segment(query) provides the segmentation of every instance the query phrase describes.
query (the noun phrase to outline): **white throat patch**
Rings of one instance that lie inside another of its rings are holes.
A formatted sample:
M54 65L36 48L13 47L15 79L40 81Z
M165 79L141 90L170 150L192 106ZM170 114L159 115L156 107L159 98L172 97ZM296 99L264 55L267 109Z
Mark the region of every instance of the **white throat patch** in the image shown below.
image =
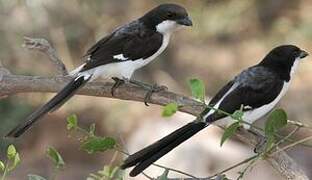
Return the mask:
M167 21L164 21L156 26L157 33L158 32L164 34L171 33L178 29L178 27L182 26L178 24L174 21L170 20L165 20Z
M301 58L296 58L293 65L291 69L290 76L292 78L297 69Z

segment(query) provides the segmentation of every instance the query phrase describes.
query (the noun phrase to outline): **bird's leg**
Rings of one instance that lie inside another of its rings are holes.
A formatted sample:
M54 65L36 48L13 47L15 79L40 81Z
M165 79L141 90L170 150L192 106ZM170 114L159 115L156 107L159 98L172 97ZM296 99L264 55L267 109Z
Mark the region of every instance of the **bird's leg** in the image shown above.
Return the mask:
M112 78L115 82L112 87L111 90L111 95L114 96L114 93L115 91L118 87L126 82L124 79L120 79L116 77L112 77Z
M267 139L263 134L256 130L252 128L247 130L249 131L247 132L249 132L255 135L258 139L257 138L257 143L254 149L255 154L256 153L260 153L264 151L266 147L265 146L266 142L267 144Z
M153 93L163 91L169 89L165 86L160 86L156 84L151 85L149 84L138 81L132 79L128 79L130 80L126 81L137 86L141 87L146 90L147 90L147 92L144 99L144 102L146 106L149 106L147 102L151 101L150 100L150 98Z

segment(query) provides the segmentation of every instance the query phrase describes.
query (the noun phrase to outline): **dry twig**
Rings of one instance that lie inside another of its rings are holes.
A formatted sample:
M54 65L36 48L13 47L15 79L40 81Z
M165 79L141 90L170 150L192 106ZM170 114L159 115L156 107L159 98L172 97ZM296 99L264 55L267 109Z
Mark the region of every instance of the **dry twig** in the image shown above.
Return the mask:
M52 63L53 63L57 70L58 74L65 76L68 74L66 67L62 61L58 56L55 49L53 48L49 42L45 39L36 38L24 37L24 42L23 47L27 48L31 50L37 50L46 54L49 58Z

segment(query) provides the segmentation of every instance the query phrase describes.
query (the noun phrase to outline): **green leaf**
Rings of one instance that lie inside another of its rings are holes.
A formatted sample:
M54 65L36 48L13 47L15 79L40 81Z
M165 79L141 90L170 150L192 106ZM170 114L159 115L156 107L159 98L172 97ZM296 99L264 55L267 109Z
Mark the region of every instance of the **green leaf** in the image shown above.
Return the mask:
M89 134L92 136L96 135L95 134L95 123L92 123L89 128Z
M78 120L76 119L78 119L76 115L74 114L73 114L67 117L67 130L69 130L76 129L78 126Z
M32 174L28 174L30 175L26 175L28 176L28 180L45 180L47 179L43 177L38 175Z
M108 166L104 166L104 168L96 173L91 173L87 179L98 180L106 179L123 180L124 172L126 172L118 167Z
M274 145L275 140L275 136L273 135L268 137L267 136L267 140L265 146L265 152L268 152Z
M116 140L110 137L89 137L81 146L81 148L91 154L97 152L103 152L110 149L114 149L116 144Z
M121 169L118 167L114 167L112 171L111 172L111 178L115 180L122 180L124 175L125 171Z
M203 102L205 102L205 86L202 80L196 79L190 79L189 82L189 86L191 89L192 96L196 98L197 99L198 99Z
M221 139L220 145L221 147L226 140L234 135L239 127L240 127L240 123L239 122L236 122L232 123L229 127L228 126L225 130Z
M104 166L103 170L98 172L100 173L100 174L107 177L110 177L111 171L111 167L109 166Z
M9 145L7 151L7 155L8 159L13 160L15 157L17 153L16 149L15 149L14 145Z
M265 124L265 135L268 137L273 135L279 130L285 126L287 125L287 119L288 121L287 113L282 109L276 109L270 114Z
M4 163L1 161L0 162L0 170L3 171L4 171L5 167Z
M58 151L54 148L53 147L49 147L47 150L47 156L52 160L54 164L57 169L63 168L65 165L65 163L62 157Z
M166 169L165 170L161 176L157 177L157 179L155 180L168 180L168 177L169 171L170 170Z
M178 109L178 105L175 103L171 103L167 104L166 106L164 106L162 114L163 117L169 117L176 113Z
M20 153L17 153L14 159L13 163L14 169L21 161L19 154Z
M243 118L244 112L241 110L237 110L232 114L232 118L240 122L244 119Z
M221 180L231 180L225 176L227 175L223 175Z
M21 160L20 161L19 153L16 153L16 155L14 157L13 163L11 165L8 169L8 171L11 171L16 168L18 164L19 164Z
M219 179L217 180L229 180L225 174L221 174L223 175L218 175L215 179L215 180Z

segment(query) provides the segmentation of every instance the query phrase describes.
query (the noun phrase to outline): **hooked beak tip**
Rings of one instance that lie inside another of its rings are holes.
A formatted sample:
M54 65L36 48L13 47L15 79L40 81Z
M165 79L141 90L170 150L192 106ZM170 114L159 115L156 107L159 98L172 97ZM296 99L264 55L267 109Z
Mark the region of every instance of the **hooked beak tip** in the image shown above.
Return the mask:
M186 26L193 26L192 20L188 17L185 17L185 18L178 20L177 21L178 24Z
M302 50L299 56L301 59L306 57L310 54L307 52Z

